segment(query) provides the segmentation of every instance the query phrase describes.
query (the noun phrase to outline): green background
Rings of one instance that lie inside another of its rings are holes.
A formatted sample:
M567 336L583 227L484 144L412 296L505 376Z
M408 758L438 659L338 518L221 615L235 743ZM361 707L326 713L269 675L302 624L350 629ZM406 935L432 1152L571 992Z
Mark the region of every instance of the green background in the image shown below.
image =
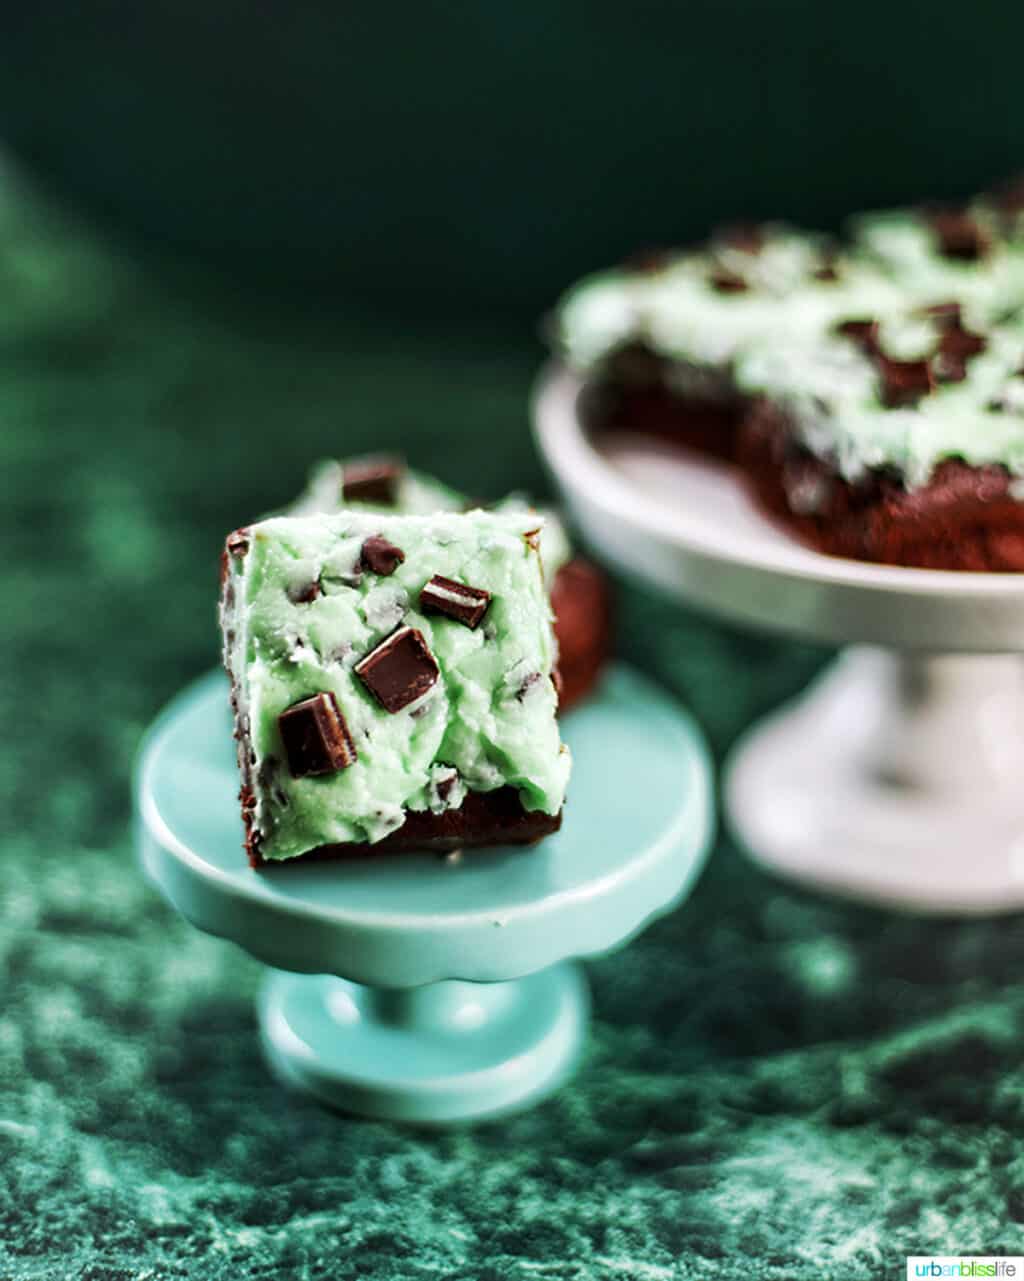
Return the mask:
M1024 9L1010 0L860 0L856 5L804 0L518 0L513 3L345 4L324 0L50 0L44 5L6 5L0 23L0 131L37 170L126 234L200 255L243 280L259 278L326 297L358 297L432 323L454 317L525 330L558 289L582 271L616 260L641 245L683 241L726 219L774 214L829 225L859 206L958 195L1024 164L1021 142Z
M523 408L540 353L524 328L516 340L376 324L357 311L325 319L187 269L153 272L23 193L5 174L0 192L0 472L6 484L0 576L4 645L0 674L0 1278L32 1279L447 1278L451 1281L668 1281L677 1277L813 1281L900 1277L907 1252L1020 1251L1024 1242L1024 990L1021 922L923 922L801 895L753 870L723 837L692 901L621 953L588 965L596 1005L593 1036L578 1078L549 1103L515 1120L430 1135L334 1115L274 1085L258 1056L253 1001L259 969L241 953L186 926L142 881L133 861L128 790L132 758L147 722L181 684L215 664L216 560L224 532L296 490L314 456L400 442L416 462L479 494L541 483ZM634 583L619 584L619 646L696 709L719 755L753 718L801 686L826 656L798 645L759 639L660 603Z

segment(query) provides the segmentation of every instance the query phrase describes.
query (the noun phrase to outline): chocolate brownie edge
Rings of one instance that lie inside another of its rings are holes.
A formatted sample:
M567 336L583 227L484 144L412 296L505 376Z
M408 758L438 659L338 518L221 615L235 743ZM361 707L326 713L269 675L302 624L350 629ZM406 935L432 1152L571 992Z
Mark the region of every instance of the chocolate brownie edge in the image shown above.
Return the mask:
M491 792L469 792L460 807L437 814L426 811L408 811L403 825L378 842L356 842L322 845L288 860L263 860L257 844L249 850L251 866L259 869L316 861L352 860L382 855L416 852L444 853L459 849L512 844L532 845L561 828L562 814L550 815L540 811L525 811L516 788L506 786Z

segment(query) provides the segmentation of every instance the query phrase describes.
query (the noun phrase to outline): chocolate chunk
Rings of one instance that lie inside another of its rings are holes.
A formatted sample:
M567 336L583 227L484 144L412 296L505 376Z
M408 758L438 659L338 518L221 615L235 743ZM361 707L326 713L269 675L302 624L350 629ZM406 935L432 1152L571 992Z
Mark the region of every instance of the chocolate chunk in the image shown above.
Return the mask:
M290 706L278 717L278 726L292 776L296 778L337 772L354 764L357 759L357 752L346 722L333 693L327 690Z
M360 555L360 566L380 576L390 576L405 559L405 552L381 536L371 536L363 542Z
M459 771L452 766L451 773L441 778L436 782L436 791L438 796L443 803L447 801L459 779Z
M967 361L984 350L987 345L984 337L962 327L958 320L942 332L937 351L933 361L933 367L937 380L944 382L964 381L967 371Z
M228 535L225 546L229 555L236 557L241 557L248 553L251 541L250 530L246 527L242 527Z
M828 261L813 270L812 276L816 281L824 283L832 283L836 282L841 278L835 261Z
M712 270L708 278L709 283L716 292L731 294L745 292L749 290L749 285L740 275L723 267L717 267Z
M529 547L535 551L539 551L541 530L539 528L528 531L524 534L524 538Z
M866 318L861 319L851 319L840 322L835 327L836 332L854 342L865 354L874 355L878 349L878 321Z
M295 603L310 603L318 598L321 594L322 589L318 579L306 584L291 588L287 592L289 600Z
M940 340L939 350L945 354L953 354L962 359L966 360L984 351L987 344L985 337L963 327L959 323L945 330Z
M982 227L968 213L958 209L936 209L928 214L929 225L937 240L939 252L945 256L963 261L973 261L982 257L989 249L989 239Z
M392 506L396 505L398 497L398 486L404 472L404 465L395 459L374 459L345 465L343 473L342 494L344 500L374 503Z
M713 240L716 244L748 254L759 254L764 247L766 240L764 228L759 224L751 222L738 222L717 229L713 235Z
M880 392L883 404L891 408L915 404L920 398L933 390L934 380L930 362L926 360L899 361L878 354L875 358L881 381Z
M393 633L359 661L353 670L373 697L390 713L396 713L426 693L438 679L439 669L420 631L407 625Z
M490 592L460 583L436 574L422 589L420 595L420 608L426 614L441 614L456 620L473 629L477 627L487 610L491 599Z
M962 326L962 307L960 301L950 300L933 304L923 308L921 314L929 318L941 329L955 328Z

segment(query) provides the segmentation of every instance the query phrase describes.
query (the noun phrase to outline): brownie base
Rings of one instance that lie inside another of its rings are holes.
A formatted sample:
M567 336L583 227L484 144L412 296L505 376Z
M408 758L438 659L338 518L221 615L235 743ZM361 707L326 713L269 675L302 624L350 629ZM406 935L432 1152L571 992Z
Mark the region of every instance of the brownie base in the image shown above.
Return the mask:
M658 436L683 448L735 464L757 505L799 539L828 555L897 566L970 572L1024 572L1024 504L1013 497L1011 475L999 465L976 467L952 458L937 465L928 483L909 492L895 469L875 470L856 483L847 482L829 463L800 446L784 413L767 401L745 401L740 396L714 406L671 387L673 363L647 352L641 379L635 361L629 378L617 380L613 363L581 391L580 410L585 426L594 431L633 431Z
M1000 466L973 467L953 458L938 464L928 484L908 492L897 473L876 470L855 484L842 479L829 464L795 443L787 418L775 407L763 402L751 408L739 433L736 461L751 492L762 507L804 541L827 554L878 563L929 569L982 572L1024 572L1024 504L1012 497L1010 474Z
M749 402L733 388L727 370L706 370L700 378L688 367L682 367L684 390L680 390L680 366L641 347L634 346L616 353L581 390L579 408L584 424L597 430L639 432L723 461L734 461L739 431Z
M461 807L436 814L426 811L409 811L403 825L377 843L359 842L322 845L289 860L264 859L260 852L258 834L246 818L246 848L251 866L258 869L285 866L311 861L348 860L411 852L429 852L444 853L459 849L513 844L531 845L560 828L563 816L523 810L517 789L504 787L487 793L468 793ZM243 793L243 818L247 812Z
M597 567L582 557L575 557L559 570L552 587L551 600L555 617L554 628L559 650L558 670L561 683L558 712L563 713L587 697L597 684L609 658L612 639L612 608L611 591L608 579Z

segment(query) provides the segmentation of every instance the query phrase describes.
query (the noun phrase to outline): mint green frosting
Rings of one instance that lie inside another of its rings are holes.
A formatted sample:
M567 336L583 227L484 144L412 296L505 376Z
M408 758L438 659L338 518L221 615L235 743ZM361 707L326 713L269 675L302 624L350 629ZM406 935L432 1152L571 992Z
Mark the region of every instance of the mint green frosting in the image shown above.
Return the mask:
M1024 473L1024 327L1000 326L986 331L987 349L967 361L964 381L942 384L909 408L887 408L879 398L879 376L873 363L853 342L831 334L806 335L786 343L764 341L736 364L736 382L746 393L767 395L787 412L801 441L813 452L832 461L844 478L855 482L868 470L892 464L902 472L908 489L926 484L937 462L954 457L973 465L1002 464L1017 477ZM887 356L910 361L928 354L934 347L937 333L915 313L890 318L880 326L880 343Z
M1007 242L993 230L990 248L977 260L962 260L938 253L935 236L922 216L912 209L862 213L849 221L857 249L899 286L902 305L932 303L955 299L963 303L966 311L980 324L989 323L1024 305L1024 240ZM978 219L983 226L991 220L979 209Z
M393 507L367 503L348 503L353 510L368 510L415 515L425 515L446 511L464 511L469 500L467 495L424 473L406 468L398 483L397 501ZM547 508L535 507L525 495L514 493L490 506L490 510L518 514L534 513L540 517L540 553L546 581L551 584L558 571L572 557L572 547L564 525L555 512ZM342 483L344 467L362 459L320 461L312 467L306 489L287 509L288 514L334 513L342 510Z
M585 373L619 347L636 342L673 359L702 366L725 367L751 343L768 334L782 335L820 329L839 316L891 309L899 305L901 294L882 269L848 255L825 255L822 238L781 227L768 230L758 253L725 247L676 255L658 270L640 272L620 269L598 273L581 281L562 298L557 311L559 345L571 366ZM742 292L719 292L709 280L714 267L739 275L750 286ZM829 263L835 267L837 280L818 280L814 273Z
M527 535L538 527L537 514L477 512L406 516L349 510L335 514L272 518L251 526L249 552L232 558L222 611L226 662L236 684L240 714L248 719L257 785L255 820L266 859L288 859L324 843L380 840L403 823L405 809L439 811L460 805L466 791L488 791L507 785L516 788L525 809L555 814L562 808L570 767L569 751L560 743L552 679L555 645L538 552ZM352 766L326 776L292 778L284 759L277 718L290 705L323 690L334 693L359 754ZM354 673L354 665L401 624L419 628L440 669L440 678L420 700L392 715L379 706ZM485 618L475 631L448 617L422 614L417 604L422 587L436 573L492 593ZM364 539L380 534L405 552L404 561L389 578L356 569ZM296 599L314 581L322 593L305 604Z
M834 462L844 477L855 480L870 469L891 464L903 472L908 488L925 483L937 462L954 456L974 465L997 463L1024 477L1024 420L1021 371L1024 324L1024 218L1012 235L993 207L981 201L971 211L991 238L991 248L977 260L963 261L941 254L927 221L912 209L869 213L852 220L853 246L834 259L837 279L823 282L815 274L823 261L820 237L770 227L758 252L720 246L676 256L654 271L607 271L583 280L564 297L558 309L559 342L570 366L589 373L617 349L637 341L670 360L667 378L683 392L697 386L693 371L725 370L742 392L768 395L784 403L803 442L815 453ZM911 408L889 409L879 401L877 369L853 344L833 334L839 320L875 318L881 322L884 348L894 359L914 359L935 349L936 331L920 312L929 304L959 301L966 326L989 336L987 351L969 360L965 381L943 385ZM750 286L740 292L716 292L710 279L713 268L725 268Z

